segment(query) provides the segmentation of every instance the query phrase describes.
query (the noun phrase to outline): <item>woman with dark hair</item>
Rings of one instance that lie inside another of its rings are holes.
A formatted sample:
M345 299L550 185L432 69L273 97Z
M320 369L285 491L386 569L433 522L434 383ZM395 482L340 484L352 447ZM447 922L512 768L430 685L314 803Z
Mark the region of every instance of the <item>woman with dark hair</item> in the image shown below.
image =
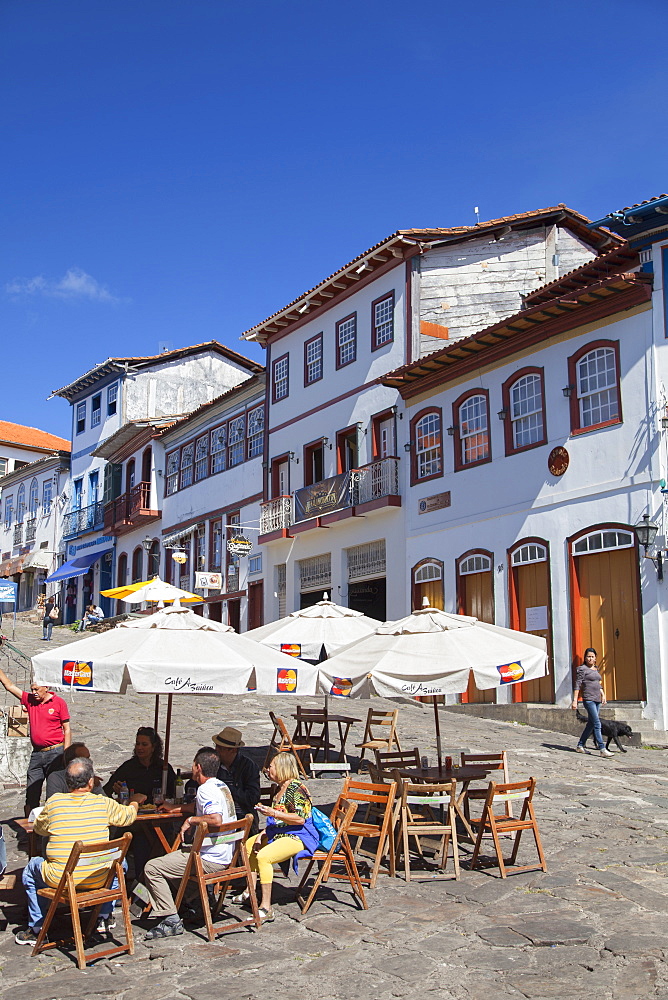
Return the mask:
M155 786L162 783L163 769L163 746L161 738L152 727L140 727L137 732L133 756L118 767L104 786L106 794L119 793L124 782L125 782L131 795L133 791L146 795L148 802L152 801L153 790ZM176 776L172 768L168 764L167 773L166 797L174 797Z
M614 756L605 746L601 731L601 726L599 717L600 707L606 704L606 698L602 688L602 678L596 664L597 656L596 650L590 647L585 650L582 665L577 668L576 679L571 708L576 711L578 704L578 697L581 692L584 707L588 715L588 721L580 737L576 749L577 753L586 753L585 745L588 738L593 734L600 755L604 757Z

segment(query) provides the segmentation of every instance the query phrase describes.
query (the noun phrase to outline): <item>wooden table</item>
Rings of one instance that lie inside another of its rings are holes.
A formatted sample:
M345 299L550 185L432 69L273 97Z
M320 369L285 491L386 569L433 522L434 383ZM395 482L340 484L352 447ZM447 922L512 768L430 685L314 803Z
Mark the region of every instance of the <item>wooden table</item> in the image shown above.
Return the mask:
M309 712L307 716L293 713L291 717L296 720L300 719L303 723L307 721L309 725L323 725L325 743L324 748L325 761L329 762L330 758L329 751L329 723L337 723L340 742L340 747L336 761L341 762L345 760L345 747L350 729L353 724L362 721L358 718L323 712L319 714Z
M444 767L413 768L397 769L400 776L418 784L436 784L455 781L461 788L455 798L455 809L470 839L475 842L476 836L464 811L464 804L470 783L475 780L484 780L489 773L489 769L479 765L465 765L448 769Z
M163 824L172 823L176 820L183 820L183 814L180 807L173 807L167 811L138 813L135 822L145 824L147 835L155 837L167 854L173 852L178 846L180 838L180 833L171 845L167 839L163 828Z

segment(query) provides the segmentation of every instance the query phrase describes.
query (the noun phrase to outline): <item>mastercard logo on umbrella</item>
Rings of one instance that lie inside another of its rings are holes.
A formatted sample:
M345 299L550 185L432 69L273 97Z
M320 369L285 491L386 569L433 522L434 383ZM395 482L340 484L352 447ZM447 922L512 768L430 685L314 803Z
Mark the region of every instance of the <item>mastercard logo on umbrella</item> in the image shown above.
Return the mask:
M297 658L301 657L301 644L281 643L280 650L283 653Z
M501 684L512 683L517 682L523 679L525 675L524 669L519 661L497 666L496 668L500 675L500 680Z
M350 697L352 689L353 683L351 678L334 677L332 680L332 685L329 693L333 696Z
M88 686L92 684L93 678L93 663L84 661L69 661L67 660L62 662L62 683L72 686Z
M298 674L297 669L289 668L279 668L277 671L277 693L285 693L294 692L297 686Z

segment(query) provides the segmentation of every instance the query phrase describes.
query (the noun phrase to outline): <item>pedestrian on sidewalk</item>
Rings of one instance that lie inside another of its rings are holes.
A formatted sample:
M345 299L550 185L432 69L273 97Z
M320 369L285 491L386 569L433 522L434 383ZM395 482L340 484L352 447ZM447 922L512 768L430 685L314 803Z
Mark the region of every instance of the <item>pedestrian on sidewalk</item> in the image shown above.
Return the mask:
M576 751L580 753L585 753L585 745L587 740L593 733L597 748L602 757L609 757L613 756L612 752L606 749L602 735L599 714L601 705L606 705L606 698L602 688L602 678L596 664L597 658L597 651L590 647L585 650L583 664L577 669L575 686L571 708L577 711L579 694L581 694L583 703L588 715L588 721L577 744Z
M43 632L42 641L50 641L52 637L52 630L54 625L58 620L60 614L53 598L49 598L44 607L44 613L42 621L43 627Z
M23 691L8 678L4 671L0 670L0 682L8 692L18 699L27 712L33 749L28 766L25 806L25 815L28 816L31 810L39 805L42 787L51 766L59 758L71 743L71 735L69 709L65 701L46 687L33 682L30 686L30 692Z

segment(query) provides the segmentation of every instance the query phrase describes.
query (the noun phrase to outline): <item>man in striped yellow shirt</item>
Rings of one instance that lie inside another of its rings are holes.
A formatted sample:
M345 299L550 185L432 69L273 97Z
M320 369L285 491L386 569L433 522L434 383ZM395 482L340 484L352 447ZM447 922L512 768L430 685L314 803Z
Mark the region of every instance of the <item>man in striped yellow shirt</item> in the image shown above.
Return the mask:
M93 793L94 773L92 762L87 758L74 758L64 772L69 793L57 793L50 797L34 824L34 833L49 838L46 851L46 860L36 857L30 860L24 869L22 879L28 899L29 928L16 934L15 939L18 944L34 944L49 906L49 900L38 895L38 889L46 887L58 887L73 845L77 841L89 844L109 840L109 826L128 827L136 820L138 805L146 799L145 795L135 794L127 807L105 796ZM74 882L90 890L104 885L111 863L105 864L98 858L83 859L74 871ZM108 920L111 913L111 903L101 908L100 919Z

